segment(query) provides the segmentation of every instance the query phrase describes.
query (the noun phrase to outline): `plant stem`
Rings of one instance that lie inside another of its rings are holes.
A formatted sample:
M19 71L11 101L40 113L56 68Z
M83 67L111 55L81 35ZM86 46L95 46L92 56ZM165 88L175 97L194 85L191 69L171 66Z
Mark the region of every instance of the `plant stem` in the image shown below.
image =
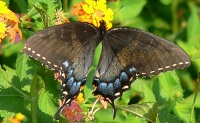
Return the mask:
M38 99L36 91L36 84L38 76L35 72L33 79L31 83L30 91L31 101L31 111L32 119L32 123L37 123L37 115L38 103Z
M177 34L178 32L178 23L177 10L177 6L179 2L179 0L173 0L172 3L172 20L173 18L172 23L172 28L173 34Z
M192 123L192 117L194 113L194 108L197 96L198 93L200 89L199 82L200 84L200 71L199 74L197 84L197 88L194 98L192 105L190 116L190 118L189 123Z
M64 12L67 12L68 10L68 0L63 0L63 8Z

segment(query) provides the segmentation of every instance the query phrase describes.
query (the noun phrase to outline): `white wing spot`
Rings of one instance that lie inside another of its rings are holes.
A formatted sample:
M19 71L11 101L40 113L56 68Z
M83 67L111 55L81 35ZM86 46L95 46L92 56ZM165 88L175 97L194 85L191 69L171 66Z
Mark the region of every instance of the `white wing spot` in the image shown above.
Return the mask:
M28 48L29 51L31 51L31 48Z
M62 67L59 68L62 70Z
M179 65L183 65L183 62L180 62Z
M119 96L120 94L120 92L118 92L113 95L115 96Z
M61 92L65 95L68 95L68 92L66 91Z
M142 75L146 75L146 73L142 73Z
M174 64L171 66L176 66L178 64Z
M170 68L170 66L166 66L165 68Z
M58 67L58 66L54 64L54 67Z
M128 89L130 87L126 85L121 88L123 89Z
M159 71L164 69L162 68L158 68Z
M35 54L39 57L42 55L39 54Z
M25 49L28 47L24 46L24 50Z
M65 78L66 76L64 72L61 76Z
M153 74L151 73L155 73L155 71L151 71L150 73Z
M44 57L41 58L44 60L46 60L46 58Z
M49 64L51 64L51 62L49 61L46 62Z
M191 62L185 62L185 64L189 64Z
M35 54L35 51L33 51L31 52Z

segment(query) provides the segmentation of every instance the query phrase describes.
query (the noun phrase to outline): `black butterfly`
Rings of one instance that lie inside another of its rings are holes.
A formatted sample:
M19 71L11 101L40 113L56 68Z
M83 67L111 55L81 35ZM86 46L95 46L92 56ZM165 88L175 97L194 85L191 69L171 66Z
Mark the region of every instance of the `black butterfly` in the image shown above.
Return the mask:
M56 119L58 119L63 107L68 106L78 95L80 91L85 84L87 77L94 55L95 49L100 42L102 42L102 51L100 59L93 82L95 89L93 93L95 95L102 95L106 101L110 103L113 108L113 117L115 117L116 113L114 102L115 98L121 97L123 92L129 89L131 84L138 76L140 74L144 77L157 75L159 73L176 69L186 68L191 64L188 56L181 48L166 40L151 33L137 29L124 27L106 30L106 23L102 20L98 29L93 25L89 23L78 22L74 22L52 27L48 28L33 35L26 42L23 52L32 57L40 61L50 68L60 72L62 83L62 90L61 95L64 97L65 101L56 114Z

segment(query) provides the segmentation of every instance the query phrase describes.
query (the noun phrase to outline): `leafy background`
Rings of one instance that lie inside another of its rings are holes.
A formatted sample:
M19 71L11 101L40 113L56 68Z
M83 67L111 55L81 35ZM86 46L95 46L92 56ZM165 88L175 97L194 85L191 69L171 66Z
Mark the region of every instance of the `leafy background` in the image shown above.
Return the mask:
M153 33L169 40L173 42L185 50L193 61L190 67L186 69L163 73L152 78L139 78L133 83L131 89L123 94L122 98L116 100L115 103L117 106L117 116L115 120L112 119L112 110L110 107L106 110L102 109L96 113L94 122L110 122L143 123L149 121L159 123L167 122L172 123L184 122L199 123L200 121L200 98L198 84L198 74L200 67L200 0L119 0L116 2L112 2L108 1L108 5L115 13L113 22L114 26L127 26L142 29ZM1 66L0 71L0 120L3 121L14 116L19 112L25 115L27 117L21 122L31 122L35 123L52 122L66 122L65 120L55 121L53 117L59 106L58 103L60 88L59 83L54 80L53 72L41 66L39 62L29 58L21 52L25 40L37 31L54 25L55 21L55 13L59 10L65 10L67 17L72 21L77 21L77 18L70 15L70 11L73 5L79 2L83 2L80 0L75 0L71 1L65 0L4 0L9 7L9 9L18 14L26 14L21 19L20 27L23 33L23 41L17 44L10 43L8 39L5 39L0 45L0 62ZM84 96L85 100L81 106L84 110L90 109L94 101L92 94L91 76L90 75L84 90ZM96 60L91 68L91 72L93 72L96 64ZM193 102L196 90L197 92L196 103ZM98 59L99 53L98 49L95 58ZM194 107L194 113L191 112L193 105ZM31 19L31 21L26 21L27 17Z

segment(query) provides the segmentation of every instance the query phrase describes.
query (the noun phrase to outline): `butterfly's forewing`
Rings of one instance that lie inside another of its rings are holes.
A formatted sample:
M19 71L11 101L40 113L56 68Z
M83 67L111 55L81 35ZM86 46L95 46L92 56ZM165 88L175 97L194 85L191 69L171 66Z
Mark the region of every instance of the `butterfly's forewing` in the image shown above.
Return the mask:
M56 119L58 119L61 109L72 102L71 101L77 97L80 91L81 87L85 84L87 75L93 59L95 49L99 42L97 38L98 34L97 28L91 25L92 24L77 22L73 22L75 23L71 23L58 26L51 27L37 33L32 36L26 41L25 46L23 52L32 57L42 62L42 63L50 68L61 72L62 88L61 94L65 99L64 105L59 109L56 115Z
M32 36L26 41L25 46L23 52L41 62L50 68L59 71L64 71L68 69L75 62L79 59L80 55L90 48L94 49L97 44L93 41L96 37L95 38L96 29L91 25L86 23L74 22L75 23L70 23L52 27L48 28L37 33ZM92 60L91 56L89 59L91 58L91 60L84 64L87 70L89 68Z
M137 29L129 28L115 28L108 32L108 36L107 36L109 39L116 40L110 43L113 49L117 55L123 67L127 68L134 68L141 73L143 77L156 75L162 72L165 72L171 70L185 68L189 66L190 64L190 59L188 56L181 48L174 44L166 40L148 32L142 31ZM121 44L117 42L125 43L120 45Z
M142 74L143 77L151 76L156 75L162 72L188 67L190 64L190 60L188 56L181 48L170 42L164 39L150 33L136 29L132 28L113 28L106 33L102 42L102 52L98 68L95 76L94 83L92 83L96 86L96 90L92 93L95 95L101 94L112 106L114 110L114 118L115 116L115 111L114 100L119 97L121 97L122 93L130 88L130 84L137 78L138 74Z

